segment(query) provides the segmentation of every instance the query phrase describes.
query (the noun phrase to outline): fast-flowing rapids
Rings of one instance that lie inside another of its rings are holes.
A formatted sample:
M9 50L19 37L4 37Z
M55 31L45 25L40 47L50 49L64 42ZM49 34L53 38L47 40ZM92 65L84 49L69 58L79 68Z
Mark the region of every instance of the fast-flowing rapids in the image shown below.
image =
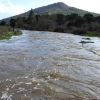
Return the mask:
M26 31L22 31L23 33L21 36L13 37L9 40L1 40L0 43L0 100L100 100L100 38L92 38L88 41L92 41L95 43L92 43L82 44L78 42L85 40L85 38L76 35L50 32L27 31Z

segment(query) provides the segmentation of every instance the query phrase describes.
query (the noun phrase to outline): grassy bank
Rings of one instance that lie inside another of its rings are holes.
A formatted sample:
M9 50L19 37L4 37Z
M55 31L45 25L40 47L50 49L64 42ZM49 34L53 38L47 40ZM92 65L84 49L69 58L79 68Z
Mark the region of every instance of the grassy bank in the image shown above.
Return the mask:
M82 36L86 36L95 37L100 37L100 32L92 31L87 31L86 33L82 34Z
M9 39L13 36L17 36L22 34L22 32L18 30L15 30L9 26L0 26L0 40L5 39Z

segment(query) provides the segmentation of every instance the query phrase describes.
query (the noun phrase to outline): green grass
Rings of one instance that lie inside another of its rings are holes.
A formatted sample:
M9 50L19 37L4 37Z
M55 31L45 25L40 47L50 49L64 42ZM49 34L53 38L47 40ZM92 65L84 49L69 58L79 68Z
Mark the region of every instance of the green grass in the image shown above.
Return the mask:
M82 34L82 36L86 36L95 37L100 37L100 32L92 31L87 31L86 33Z
M14 32L13 29L13 28L9 26L0 26L0 40L6 39L10 39L12 36L17 36L22 34L22 32L17 29L14 29Z
M17 36L22 34L19 30L19 33L18 31L16 35L15 32L8 32L7 34L1 35L0 36L0 40L7 39L9 39L13 36Z

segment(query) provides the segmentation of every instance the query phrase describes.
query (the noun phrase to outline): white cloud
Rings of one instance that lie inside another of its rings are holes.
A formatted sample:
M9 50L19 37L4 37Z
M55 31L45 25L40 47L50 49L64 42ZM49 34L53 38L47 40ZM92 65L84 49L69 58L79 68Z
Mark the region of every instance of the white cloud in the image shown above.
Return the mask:
M7 18L5 17L11 16L25 12L25 11L24 7L12 4L13 3L9 0L0 0L0 19L1 19L2 14L7 15L9 15L4 17Z

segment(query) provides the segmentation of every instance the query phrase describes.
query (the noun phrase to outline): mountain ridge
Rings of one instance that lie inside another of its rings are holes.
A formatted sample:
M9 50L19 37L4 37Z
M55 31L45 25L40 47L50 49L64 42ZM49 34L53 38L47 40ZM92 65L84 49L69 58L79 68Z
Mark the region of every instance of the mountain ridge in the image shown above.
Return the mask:
M37 14L49 13L50 14L57 13L61 13L65 15L69 15L73 13L76 13L82 16L87 13L91 13L95 16L98 16L99 14L87 11L73 7L71 7L67 5L62 2L56 2L58 3L48 4L50 5L40 7L33 9L34 13ZM28 16L28 15L30 11L31 10L28 11L18 15L17 15L7 18L1 20L9 21L12 17L18 17L19 16L23 17Z

